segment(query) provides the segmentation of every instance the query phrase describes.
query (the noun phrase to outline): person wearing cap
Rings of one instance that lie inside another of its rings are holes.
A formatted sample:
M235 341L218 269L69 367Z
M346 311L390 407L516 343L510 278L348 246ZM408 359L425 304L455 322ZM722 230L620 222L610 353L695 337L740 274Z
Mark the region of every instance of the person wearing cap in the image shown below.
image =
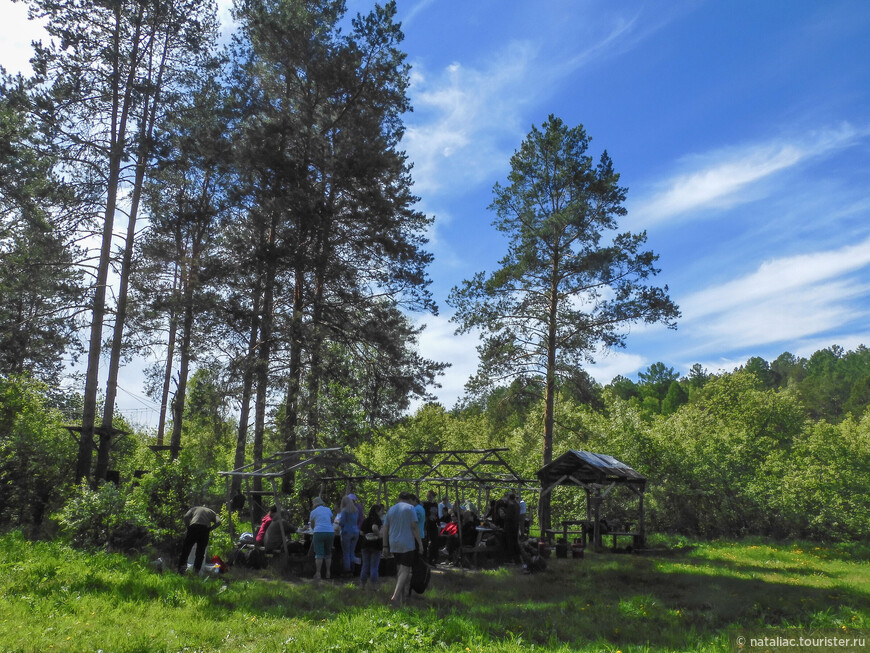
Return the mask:
M332 511L325 503L319 495L312 500L313 507L309 519L309 524L313 534L311 543L315 553L315 579L319 579L321 575L321 570L325 563L325 573L328 580L331 576L331 560L335 531L333 526Z
M399 496L399 502L392 506L387 513L384 521L383 534L383 548L385 552L392 553L396 560L397 566L397 582L391 601L394 606L401 606L408 591L415 551L422 554L423 546L419 531L416 512L412 502L412 493L403 491Z

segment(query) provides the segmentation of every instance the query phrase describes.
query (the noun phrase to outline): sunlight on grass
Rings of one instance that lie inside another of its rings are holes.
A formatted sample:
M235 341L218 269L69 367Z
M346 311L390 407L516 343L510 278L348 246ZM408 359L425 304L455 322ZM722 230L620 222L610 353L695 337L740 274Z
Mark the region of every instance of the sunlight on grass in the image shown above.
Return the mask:
M350 582L316 584L296 578L282 579L276 572L234 572L224 577L197 578L155 573L146 559L132 560L116 555L79 552L59 543L27 542L15 533L0 537L0 651L30 651L356 651L675 651L728 650L727 630L737 627L867 628L870 623L870 572L865 564L849 561L842 551L815 545L776 545L759 541L694 543L644 556L590 554L581 560L551 558L546 573L527 576L514 566L485 572L437 569L429 592L399 611L386 605L392 579L387 579L379 593L363 591Z

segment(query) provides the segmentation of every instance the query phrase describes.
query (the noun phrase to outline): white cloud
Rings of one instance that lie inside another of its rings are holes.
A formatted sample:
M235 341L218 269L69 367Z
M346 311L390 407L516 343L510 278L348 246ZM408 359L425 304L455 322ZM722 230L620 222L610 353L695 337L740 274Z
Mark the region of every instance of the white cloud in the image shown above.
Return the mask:
M681 173L659 185L660 190L648 198L642 198L634 202L633 213L646 225L669 220L699 209L731 206L755 198L748 191L757 183L781 171L852 145L867 136L868 130L859 130L846 123L838 128L815 132L802 139L782 140L728 149L688 158L682 165L691 171Z
M684 316L681 324L699 341L698 350L732 350L780 342L790 342L827 333L866 317L867 313L858 300L870 295L870 286L855 279L854 274L870 266L870 238L860 243L833 250L781 258L765 262L754 272L732 281L697 292L679 301Z
M649 365L649 361L643 356L620 351L611 351L596 355L596 363L586 367L586 370L593 379L604 386L609 383L617 376L628 376Z
M432 391L446 408L452 407L459 398L463 396L465 383L477 371L478 359L476 348L479 342L479 335L473 334L455 335L456 325L450 322L448 317L439 315L420 318L417 323L426 323L426 328L419 338L419 349L422 356L435 361L452 363L439 380L442 387Z
M759 266L758 270L741 278L692 294L680 302L686 320L697 319L705 315L727 311L745 304L766 302L788 294L805 292L806 288L859 270L870 264L870 239L834 250L785 257L764 262Z
M507 133L518 145L521 131L519 117L530 95L524 85L530 74L535 53L530 44L516 42L500 53L488 67L479 70L454 62L442 70L434 79L418 64L413 75L410 94L416 113L408 116L403 144L414 164L415 189L418 193L444 191L456 187L467 189L482 182L493 182L498 171L507 165L509 154L500 144Z
M47 34L40 22L27 20L27 6L23 3L2 2L0 6L0 25L2 25L2 38L0 38L0 63L8 73L13 74L20 72L26 76L32 75L32 70L29 61L33 54L31 41L47 40Z

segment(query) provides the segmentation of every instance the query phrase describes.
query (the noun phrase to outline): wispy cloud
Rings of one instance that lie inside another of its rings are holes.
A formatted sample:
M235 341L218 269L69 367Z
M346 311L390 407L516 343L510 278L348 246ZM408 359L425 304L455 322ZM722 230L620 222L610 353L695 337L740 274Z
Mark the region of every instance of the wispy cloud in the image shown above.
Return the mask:
M400 16L400 19L403 27L405 27L412 23L420 13L435 2L435 0L419 0L421 1L414 5L408 13Z
M686 170L659 184L659 189L649 197L636 200L633 207L634 216L648 225L684 217L693 211L732 206L756 197L747 191L776 173L853 145L869 134L867 129L860 130L847 123L838 128L819 131L798 139L785 139L727 149L688 158L681 165Z
M526 42L514 42L486 67L477 69L455 62L431 77L419 63L412 77L411 97L416 112L407 119L408 124L403 143L414 165L415 188L419 193L444 191L456 187L466 188L493 179L495 171L506 165L509 155L503 144L507 133L511 142L516 140L523 108L528 102L528 89L525 84L531 74L535 53L533 46Z
M632 49L674 17L675 12L661 12L653 19L641 18L642 12L578 12L572 4L570 11L566 10L560 23L545 31L546 37L512 40L483 59L478 52L473 60L457 60L441 70L430 72L421 61L413 62L411 97L416 112L408 117L404 144L414 165L414 177L417 192L446 192L457 186L465 189L483 182L491 183L496 173L506 167L510 154L529 130L528 106L543 104L569 76L590 63ZM430 0L424 0L412 8L405 20L410 20L429 5ZM543 109L538 119L530 122L539 122L545 118Z
M710 351L726 351L818 336L841 328L867 316L858 299L870 296L870 286L855 275L870 265L870 239L857 244L822 252L781 258L765 262L754 272L729 282L694 293L679 301L684 315L682 324L700 344L699 349Z
M32 41L46 40L48 36L40 22L28 20L27 15L28 10L26 4L22 3L2 2L0 6L0 21L4 26L4 37L0 39L0 63L10 75L21 72L26 76L33 74L29 61L33 54Z

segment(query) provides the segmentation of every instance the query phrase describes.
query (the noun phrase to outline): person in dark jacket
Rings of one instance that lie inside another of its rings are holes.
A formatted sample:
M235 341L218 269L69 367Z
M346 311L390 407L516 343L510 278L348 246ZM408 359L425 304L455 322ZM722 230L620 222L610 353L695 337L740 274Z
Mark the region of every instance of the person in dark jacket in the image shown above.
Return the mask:
M222 524L220 518L211 508L201 506L190 507L183 519L187 528L178 563L179 573L185 573L188 558L194 546L196 546L196 551L194 565L194 570L198 573L200 572L209 540L210 532Z
M513 562L518 562L519 556L520 508L513 492L507 494L503 501L504 513L504 519L503 523L505 547L504 549L506 561Z

